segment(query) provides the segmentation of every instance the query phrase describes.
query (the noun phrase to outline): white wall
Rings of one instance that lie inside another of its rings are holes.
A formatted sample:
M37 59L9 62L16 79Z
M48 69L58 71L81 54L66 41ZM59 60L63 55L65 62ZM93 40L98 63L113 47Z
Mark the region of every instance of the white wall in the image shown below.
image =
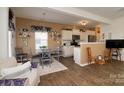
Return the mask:
M9 52L8 50L9 54L8 52L9 56L10 57L15 56L15 52L16 42L16 32L14 31L8 31L8 35L9 33L8 38L8 45L9 49L8 47Z
M108 38L108 34L111 33L112 33L112 39L124 39L124 17L122 17L117 19L116 19L112 21L110 25L104 25L106 24L101 25L102 32L105 33L106 38Z
M6 8L2 7L1 9L0 7L0 58L4 58L8 57L8 8Z
M124 17L123 17L116 19L112 21L110 25L103 25L105 24L101 25L102 32L105 33L106 39L108 39L108 34L111 33L112 35L111 39L124 39ZM124 61L124 49L122 49L121 52L121 60Z

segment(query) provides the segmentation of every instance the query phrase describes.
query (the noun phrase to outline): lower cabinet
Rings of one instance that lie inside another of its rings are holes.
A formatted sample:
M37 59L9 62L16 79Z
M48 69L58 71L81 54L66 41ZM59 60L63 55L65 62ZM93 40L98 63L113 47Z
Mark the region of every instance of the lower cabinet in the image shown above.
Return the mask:
M74 55L74 46L63 46L63 57L70 57Z

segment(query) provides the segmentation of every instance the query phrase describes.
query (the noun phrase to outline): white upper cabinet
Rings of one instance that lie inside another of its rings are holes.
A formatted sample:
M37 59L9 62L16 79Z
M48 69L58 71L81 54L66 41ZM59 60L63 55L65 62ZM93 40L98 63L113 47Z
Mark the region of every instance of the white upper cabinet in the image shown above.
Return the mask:
M85 41L87 40L87 36L86 32L81 32L80 35L80 40Z
M80 30L77 29L73 29L72 33L73 31L73 35L80 35Z
M70 30L71 31L66 30L62 30L62 40L72 40L72 31Z

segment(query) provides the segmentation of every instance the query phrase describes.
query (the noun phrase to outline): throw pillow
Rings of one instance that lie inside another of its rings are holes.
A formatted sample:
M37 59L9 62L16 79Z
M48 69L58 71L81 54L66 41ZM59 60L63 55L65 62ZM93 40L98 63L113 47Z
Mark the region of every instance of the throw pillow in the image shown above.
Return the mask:
M26 73L26 72L30 71L31 65L31 63L29 62L27 62L23 64L15 67L7 68L1 69L1 75L6 79L15 78L22 74Z

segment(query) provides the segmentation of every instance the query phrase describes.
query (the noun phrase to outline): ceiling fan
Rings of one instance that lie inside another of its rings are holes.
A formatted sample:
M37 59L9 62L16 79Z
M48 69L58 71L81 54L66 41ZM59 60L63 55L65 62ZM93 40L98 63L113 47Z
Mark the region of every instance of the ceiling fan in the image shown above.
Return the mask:
M82 29L79 30L82 32L86 32L86 30L95 30L95 27L92 27L88 26L89 21L85 20L83 20L80 22Z

